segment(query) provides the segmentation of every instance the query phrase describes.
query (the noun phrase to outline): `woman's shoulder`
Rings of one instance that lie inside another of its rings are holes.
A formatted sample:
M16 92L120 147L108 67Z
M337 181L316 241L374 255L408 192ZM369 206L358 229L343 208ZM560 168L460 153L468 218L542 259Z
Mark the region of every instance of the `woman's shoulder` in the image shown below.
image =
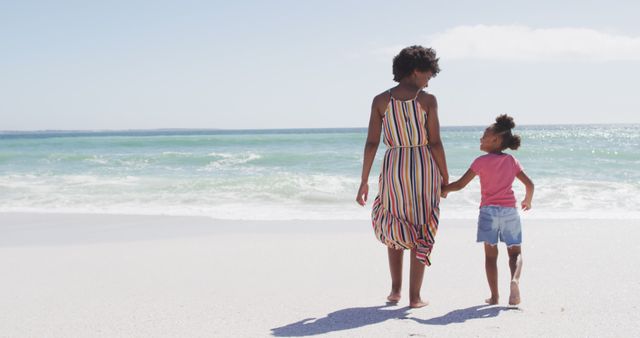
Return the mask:
M417 94L417 99L420 104L424 106L433 107L437 107L437 101L436 96L423 90L422 90Z
M382 111L386 110L386 108L389 103L391 99L391 95L389 91L390 90L386 90L382 92L373 97L373 105L377 107Z
M387 102L390 100L391 96L389 90L386 90L374 96L373 101L376 102L380 102L382 101Z
M431 100L435 100L436 99L435 95L428 92L424 90L422 90L418 93L417 97L420 98L422 98Z
M390 95L388 91L386 91L374 96L374 97L372 101L372 109L374 109L381 115L379 116L383 116L385 112L390 101Z

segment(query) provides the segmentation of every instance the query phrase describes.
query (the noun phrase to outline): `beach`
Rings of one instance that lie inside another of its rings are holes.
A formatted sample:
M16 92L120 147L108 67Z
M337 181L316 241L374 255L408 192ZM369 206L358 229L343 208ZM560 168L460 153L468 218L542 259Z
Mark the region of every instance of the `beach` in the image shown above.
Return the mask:
M206 1L115 1L53 2L3 1L0 12L1 59L0 98L0 338L91 338L432 337L436 338L497 337L640 337L640 105L635 74L640 74L640 1L588 1L576 1L496 2ZM488 306L486 299L496 300L495 250L476 242L480 206L488 206L479 223L491 243L496 234L521 250L498 247L499 303ZM416 250L404 252L401 301L388 303L397 297L400 256L381 243ZM426 262L420 300L416 292L423 266L413 267L412 303L409 299L410 260ZM513 254L514 278L510 278L508 250Z
M423 309L408 309L408 252L405 256L404 297L398 305L385 304L390 287L386 248L375 239L370 220L384 148L381 144L369 181L369 202L362 208L353 201L359 184L366 129L202 130L172 130L53 132L0 132L0 337L264 337L313 336L358 337L600 337L640 336L640 293L639 236L640 160L638 125L522 126L523 148L514 153L536 185L532 211L521 212L524 227L522 303L517 309L507 308L509 286L508 261L502 245L499 260L501 303L497 306L484 306L489 290L485 279L483 246L475 242L480 189L477 179L461 192L452 193L440 203L440 225L431 265L426 271L421 295L431 303ZM451 180L461 176L479 153L478 142L484 127L442 127ZM519 202L524 195L523 185L515 181L513 188Z
M499 306L485 306L482 301L488 296L481 244L476 244L474 220L442 218L432 259L434 264L427 269L421 295L431 303L422 309L408 309L408 285L404 285L403 298L398 305L387 305L384 300L390 288L385 247L376 241L368 220L298 220L276 221L222 220L203 217L37 213L1 213L0 218L0 313L0 337L281 337L318 335L340 337L627 337L640 335L640 265L636 264L640 255L638 219L598 220L524 218L523 273L521 281L522 305L516 309L508 308L508 264L502 246L499 263L501 300Z

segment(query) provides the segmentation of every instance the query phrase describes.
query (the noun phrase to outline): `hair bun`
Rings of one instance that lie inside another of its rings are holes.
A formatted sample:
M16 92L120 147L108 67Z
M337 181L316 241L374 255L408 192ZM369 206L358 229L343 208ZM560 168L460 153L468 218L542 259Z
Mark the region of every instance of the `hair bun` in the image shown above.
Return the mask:
M499 131L506 131L514 128L515 126L515 122L514 122L512 117L505 114L504 114L497 116L495 125Z

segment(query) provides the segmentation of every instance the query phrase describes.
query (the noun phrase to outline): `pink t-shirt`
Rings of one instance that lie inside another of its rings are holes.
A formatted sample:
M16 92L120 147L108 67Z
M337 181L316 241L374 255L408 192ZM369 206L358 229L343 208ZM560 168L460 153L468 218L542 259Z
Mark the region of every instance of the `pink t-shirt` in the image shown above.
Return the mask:
M512 189L512 184L517 174L521 172L523 169L519 162L512 156L503 152L502 154L486 154L475 159L470 168L474 173L480 177L481 191L481 207L490 205L508 207L516 207L516 199Z

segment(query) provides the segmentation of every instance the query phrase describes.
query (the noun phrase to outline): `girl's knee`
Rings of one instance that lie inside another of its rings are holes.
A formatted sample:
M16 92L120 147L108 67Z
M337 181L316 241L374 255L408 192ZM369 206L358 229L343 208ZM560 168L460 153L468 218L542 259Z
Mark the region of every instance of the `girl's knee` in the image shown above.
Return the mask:
M522 255L521 251L521 247L519 245L517 246L514 245L507 248L508 254L510 258L517 258Z
M498 249L497 245L493 245L491 244L485 243L484 247L485 249L485 257L488 258L497 258L498 254Z
M485 254L485 259L488 260L497 261L498 257L498 253L497 251L493 252L490 252L486 251Z
M495 266L497 263L498 258L493 256L485 256L485 264L491 264Z

